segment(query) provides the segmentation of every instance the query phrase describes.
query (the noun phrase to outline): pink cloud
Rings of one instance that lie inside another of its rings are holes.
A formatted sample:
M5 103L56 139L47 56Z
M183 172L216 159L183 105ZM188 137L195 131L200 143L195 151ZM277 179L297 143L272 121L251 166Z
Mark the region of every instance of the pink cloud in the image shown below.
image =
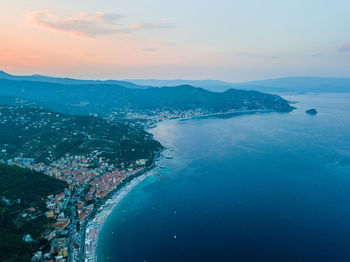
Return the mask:
M344 52L350 52L350 43L348 43L340 47L340 50Z
M69 17L61 17L45 10L38 10L40 11L35 11L29 14L30 21L36 24L49 29L74 33L83 36L95 37L103 35L120 34L126 34L136 32L143 29L162 28L171 28L171 26L162 24L155 24L135 22L135 23L128 25L122 25L117 22L124 16L117 14L113 14L102 12L98 12L90 14L88 13L82 13Z

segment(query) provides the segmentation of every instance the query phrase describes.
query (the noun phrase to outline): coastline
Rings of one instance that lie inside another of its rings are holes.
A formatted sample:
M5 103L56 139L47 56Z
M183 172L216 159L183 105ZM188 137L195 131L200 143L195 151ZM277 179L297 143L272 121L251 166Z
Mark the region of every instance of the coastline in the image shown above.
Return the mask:
M81 261L93 262L97 262L97 250L99 234L105 222L114 209L123 199L131 191L141 182L152 174L152 170L156 167L156 163L159 159L162 153L168 149L165 147L159 151L153 161L152 165L147 168L141 175L134 175L129 177L130 180L120 185L120 187L115 188L111 195L107 197L94 213L92 217L90 217L86 223L84 235L85 235L84 242L83 256ZM166 120L171 120L184 121L194 119L213 117L230 117L239 115L276 112L272 110L246 110L244 111L233 111L221 113L213 113L187 117L172 118ZM146 126L144 130L148 131L156 127L159 122L163 122L164 120L154 123L154 126Z
M244 110L232 110L225 112L209 113L183 117L173 117L161 120L157 120L148 126L145 126L145 130L148 131L158 126L156 125L161 122L173 120L184 121L196 119L202 119L214 117L218 118L222 117L223 118L227 118L242 115L255 114L262 113L260 114L269 113L274 113L272 112L279 113L288 113L294 110L296 108L292 107L294 108L290 111L286 111L286 112L282 111L278 111L270 109L264 109Z
M156 163L159 159L163 151L168 148L162 148L155 156L151 165L140 171L139 170L140 174L136 173L125 178L123 182L116 187L101 203L89 219L88 219L83 227L84 233L83 231L84 238L82 251L81 256L79 261L83 262L97 262L97 253L96 253L98 242L98 237L101 230L105 222L116 206L122 201L124 197L136 187L141 182L152 174L152 170L156 167Z
M85 254L84 261L95 262L97 261L97 256L96 249L97 251L98 240L99 234L105 222L118 204L123 200L126 195L130 192L139 184L151 174L146 173L142 175L132 179L131 181L122 188L116 191L104 204L99 207L97 212L95 216L87 223L86 232L85 231L86 236L85 241Z
M242 232L253 224L259 222L255 230L249 231L249 239L258 239L259 245L256 252L265 252L260 247L269 249L269 254L263 253L267 260L273 260L274 248L281 244L280 239L290 241L289 237L285 235L285 220L281 219L274 220L275 216L270 211L277 207L268 200L268 213L257 212L257 216L245 216L246 208L248 202L250 210L256 210L256 206L265 208L266 200L261 198L262 192L268 197L281 194L280 185L290 189L291 181L295 190L283 191L283 196L288 193L288 199L284 202L291 205L287 209L283 209L287 215L292 217L295 222L304 217L304 213L288 212L295 207L290 199L300 198L294 192L301 189L305 190L308 201L309 195L310 180L305 180L305 174L301 174L299 179L295 178L295 170L290 170L286 179L280 176L280 169L268 161L274 154L279 163L294 161L281 145L290 145L290 141L295 143L293 154L297 160L304 151L304 146L298 147L298 141L290 138L298 138L302 130L308 130L308 133L303 134L303 140L307 146L317 141L317 137L310 141L310 135L317 133L319 127L314 118L310 122L310 118L305 115L301 105L299 110L292 115L286 116L279 114L249 116L229 125L232 119L223 120L214 120L195 121L199 124L174 121L171 125L160 123L159 130L153 130L156 140L166 142L170 136L171 141L170 145L176 146L176 156L171 170L165 175L160 175L166 183L155 183L151 186L147 186L149 180L153 180L153 176L147 179L132 191L116 208L117 208L106 223L99 237L98 256L98 262L108 261L107 255L111 261L127 260L136 261L149 261L153 259L167 261L167 256L170 261L181 261L183 243L192 243L201 247L211 245L212 249L203 250L204 258L212 260L211 254L218 255L210 250L221 250L224 257L247 257L254 260L246 251L252 249L251 241L244 244L244 249L238 249L237 256L232 255L231 250L223 247L227 244L239 246L242 242L240 236L237 232L237 225L242 228ZM310 226L306 232L297 222L289 232L305 238L311 243L315 235L310 234L310 231L319 235L317 228L309 231L313 226L311 222L318 218L318 213L309 212L308 207L301 203L300 208L309 216L301 224L308 223ZM261 161L267 167L264 171L264 183L267 176L266 186L272 186L267 188L261 186L261 173L252 168L247 175L241 176L248 168L254 156L260 161L260 153L270 150L270 145L277 141L274 148L278 149L277 154L273 151ZM227 147L223 144L207 158L207 154L197 157L194 153L206 152L217 141L217 138L234 136L247 130L247 135L244 140L232 141L232 147ZM257 238L256 231L262 236L266 235L266 226L270 232L278 226L280 230L273 241L274 245L265 244L264 238ZM334 202L330 201L328 210L323 210L323 204L318 202L316 195L312 202L327 214L336 221L331 212L334 208ZM177 164L188 157L192 157L183 164L191 163L192 172L180 176L176 175L183 172L183 166ZM290 243L284 245L285 251L281 254L285 257L299 258L303 255L313 257L308 254L295 255L288 247ZM215 138L192 151L192 146L198 142L203 142L208 137L204 134L215 134ZM316 145L313 149L308 151L308 156L316 160L313 164L316 168L320 160L314 152L320 148ZM180 188L185 189L189 193L182 195L185 190L180 190L176 185L179 181L186 182L187 178L192 180ZM161 193L166 193L175 192L173 196L165 201L159 197ZM196 257L198 251L194 248L187 251L185 255ZM292 127L291 132L284 141L280 142L279 138L285 138L286 133L280 131ZM249 147L253 137L260 135L259 140L253 142L260 147ZM329 237L312 244L313 248L320 244L327 244ZM292 243L303 251L305 246L296 239ZM189 138L183 139L184 134L190 134L185 131L193 130L194 124L196 129ZM220 174L220 182L213 184L212 179L216 174ZM197 226L198 221L202 222L197 227L193 228L193 234L187 232L191 225ZM216 190L217 195L204 198L206 192L211 193ZM262 123L259 129L251 129L251 124ZM329 172L329 164L324 162L325 175ZM142 190L145 184L147 189L147 197L143 197ZM320 178L320 174L314 174L311 169L310 175L316 179ZM187 206L182 206L183 199L189 199ZM331 110L325 112L329 119L332 118ZM218 155L222 149L226 149L225 155ZM152 229L143 231L143 224ZM118 222L123 218L127 220L126 224ZM342 232L334 223L334 229L339 229L340 237ZM224 201L222 205L219 210L220 198ZM299 171L305 170L305 166L301 165ZM304 187L300 187L300 181L305 182ZM337 141L341 146L341 142L335 138L331 142ZM126 215L117 215L122 213L126 208ZM180 197L176 197L177 192L182 192ZM274 131L273 136L270 132L269 126ZM339 173L339 177L344 177L345 173ZM171 177L171 183L167 181L166 177ZM198 161L198 158L204 156L203 161ZM201 206L195 205L201 199ZM165 230L159 222L164 222ZM198 177L204 179L203 185ZM332 130L325 129L330 135ZM345 246L340 252L346 252ZM201 137L201 140L196 140L196 136ZM315 251L322 257L322 252ZM161 210L162 201L165 208ZM323 126L327 128L327 120ZM197 167L205 167L198 171ZM337 190L337 185L334 185L333 189ZM251 203L251 199L259 202ZM341 243L344 239L340 239L337 243ZM330 146L325 143L323 148ZM243 155L244 159L236 158ZM206 165L208 158L211 163ZM327 187L327 181L322 181ZM247 202L247 196L252 198ZM236 203L231 206L226 203ZM230 215L227 220L224 215ZM215 226L219 224L220 231ZM318 191L322 193L322 186ZM177 234L176 240L172 237ZM130 201L131 207L126 203ZM327 222L325 229L329 228ZM155 206L155 211L150 207ZM137 209L142 206L142 211ZM267 215L270 220L265 220ZM325 221L330 221L328 216ZM175 209L177 214L173 216ZM259 192L255 190L260 187ZM227 206L231 208L226 211ZM217 125L220 121L223 124ZM331 150L330 155L334 156ZM304 124L309 124L305 128ZM202 174L207 174L206 178ZM237 196L237 192L242 193ZM140 225L136 223L142 221ZM117 228L121 228L120 233ZM110 234L114 230L114 235ZM222 232L219 236L217 232ZM201 130L205 132L196 132ZM326 177L321 175L322 179Z
M123 199L126 195L130 192L140 183L145 179L151 175L151 171L156 167L156 163L161 155L161 153L169 148L164 147L158 154L154 159L152 165L141 175L132 176L130 181L120 187L118 187L112 192L110 197L107 197L104 201L104 203L100 205L96 212L86 223L85 231L84 248L84 255L82 261L93 262L98 262L97 254L97 250L99 234L105 222L114 209ZM183 117L168 119L166 120L171 120L184 121L194 119L206 118L211 117L229 117L244 114L267 113L271 112L271 110L247 110L245 111L233 111L221 113L213 113L194 116L188 117ZM159 122L163 122L164 120L154 123L154 126L150 127L144 127L147 132L152 129L156 127Z
M269 109L265 109L267 110L237 110L225 112L212 113L200 115L198 115L187 117L179 118L175 118L175 120L184 121L188 120L205 118L216 117L229 117L233 116L251 114L262 113L266 113L277 112Z

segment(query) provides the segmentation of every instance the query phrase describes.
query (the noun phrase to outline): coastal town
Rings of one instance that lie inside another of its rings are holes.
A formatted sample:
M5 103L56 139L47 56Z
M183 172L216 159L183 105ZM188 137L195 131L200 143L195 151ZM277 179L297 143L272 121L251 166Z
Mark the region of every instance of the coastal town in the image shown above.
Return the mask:
M86 236L84 230L93 211L101 208L99 204L107 195L121 185L125 179L141 174L145 171L145 159L138 160L134 168L129 168L124 170L120 170L100 156L100 152L94 150L93 154L85 156L71 156L68 154L64 157L57 160L48 165L41 163L35 163L33 158L29 158L19 157L5 161L0 161L9 165L15 165L44 173L45 174L67 182L68 186L61 194L47 196L46 203L47 208L46 217L54 220L53 227L45 233L44 238L51 243L49 250L38 250L33 256L31 261L45 261L49 262L54 261L60 262L71 261L84 261L82 258L86 256L90 258L88 261L95 261L91 257L92 244L96 245L95 238L96 240L97 229L90 223L86 230ZM30 234L23 235L23 241L29 242L33 241ZM92 220L95 225L100 217L96 216ZM94 168L90 167L94 164Z
M211 110L201 108L182 110L158 110L136 111L128 110L120 112L115 112L111 114L106 115L105 118L112 121L121 117L125 119L131 119L137 122L146 126L147 127L151 127L157 123L167 120L176 119L182 119L182 120L200 117L213 116L218 115L222 115L239 112L247 112L252 111L246 107L242 107L238 109L233 109L222 112L214 112ZM261 110L253 110L256 111L263 111Z
M57 262L80 261L95 261L95 251L98 231L114 204L121 197L114 194L124 192L124 187L135 184L135 179L143 176L153 165L162 147L150 137L148 133L134 124L129 122L115 124L95 117L73 117L51 112L37 107L15 106L2 106L0 110L0 128L13 131L15 139L22 139L21 143L12 140L11 136L0 137L0 163L10 166L15 166L42 173L48 176L65 182L67 186L62 192L47 195L45 200L46 211L42 212L33 206L19 214L28 221L44 215L52 226L42 233L40 238L48 242L48 246L42 245L32 254L31 261ZM22 241L29 244L38 242L30 232L23 232ZM114 145L112 139L120 142ZM68 141L72 144L61 146ZM9 201L4 196L2 202ZM120 129L126 130L120 134Z
M58 262L80 261L93 262L96 258L96 250L98 233L108 215L125 193L127 187L135 183L155 164L162 146L145 131L161 121L172 119L186 119L221 114L198 108L194 110L158 110L143 112L126 110L121 113L114 113L100 118L96 116L71 116L52 112L36 106L26 104L26 100L18 99L15 106L0 106L0 128L7 130L12 129L16 137L14 141L9 137L3 137L2 146L0 150L0 163L12 166L17 166L42 173L59 180L66 182L67 186L62 193L48 195L45 200L46 208L45 216L52 222L52 227L45 232L42 237L50 243L48 247L40 247L32 256L31 261ZM29 232L24 232L23 241L29 243L34 242L33 238ZM30 217L35 210L29 209L22 215ZM238 111L233 109L225 113L233 113ZM239 111L247 111L246 107ZM36 216L40 215L36 210Z
M90 262L96 261L96 252L98 233L107 217L120 200L138 183L144 179L151 168L155 165L161 148L156 144L150 149L158 153L154 154L140 153L136 156L124 156L135 152L135 148L139 150L142 142L151 144L152 139L145 131L144 138L130 140L122 133L121 141L128 141L137 142L140 147L128 146L130 151L106 154L106 152L115 152L118 148L102 142L102 139L119 139L114 137L108 137L113 130L113 125L119 121L118 114L113 114L101 119L95 116L89 116L90 120L85 123L78 118L51 112L39 107L31 105L25 106L25 100L16 100L18 105L0 107L0 127L13 130L23 142L16 145L9 139L2 143L0 150L0 163L35 171L65 182L67 186L61 193L47 195L45 200L46 211L41 213L33 207L26 210L22 215L28 218L44 215L53 225L43 233L41 238L48 242L48 246L42 246L32 254L31 261L50 262L67 262L71 261ZM211 112L199 109L197 110L159 111L149 112L145 114L136 111L124 113L123 118L132 120L127 134L138 138L134 128L139 124L143 129L147 129L159 122L169 119L184 119L194 117L203 116ZM37 241L29 232L24 232L21 240L29 244ZM60 143L80 143L78 148L71 147L63 148ZM86 145L92 142L94 146ZM92 127L93 120L96 128Z
M47 210L44 215L52 222L52 227L45 232L42 237L49 242L49 246L38 250L33 255L30 261L58 262L81 261L95 262L98 233L108 215L129 188L140 180L149 169L155 164L158 153L149 154L147 149L138 153L135 149L140 150L142 143L147 143L153 152L159 152L161 147L152 142L152 137L142 130L153 127L158 122L170 119L184 119L212 115L213 113L205 109L187 110L163 111L158 110L146 112L128 111L123 112L122 119L130 119L132 123L119 124L121 115L116 113L106 116L102 119L95 116L89 116L88 122L85 117L74 117L51 112L36 106L23 106L26 101L16 100L19 105L15 106L7 106L0 108L1 127L12 128L23 141L20 146L11 144L11 139L2 144L0 155L0 162L12 166L17 166L43 173L49 176L65 182L67 186L64 191L54 195L50 193L45 200ZM126 130L118 137L110 135L116 133L114 123L117 123ZM30 243L35 240L28 231L23 236L23 241ZM128 150L123 152L120 146L125 140L136 145L127 145ZM111 140L120 140L120 145L113 145ZM126 131L134 139L128 139L125 135ZM137 126L143 126L136 133ZM24 215L31 215L29 210ZM125 128L126 124L131 127ZM143 137L138 134L143 133Z

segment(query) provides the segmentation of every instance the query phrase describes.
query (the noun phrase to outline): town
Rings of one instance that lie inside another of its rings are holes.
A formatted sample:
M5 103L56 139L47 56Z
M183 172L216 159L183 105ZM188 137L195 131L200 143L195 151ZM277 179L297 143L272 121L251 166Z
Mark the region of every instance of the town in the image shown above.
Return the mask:
M92 248L84 243L96 243L91 240L97 236L91 228L87 229L88 222L95 219L95 215L101 206L110 198L112 193L121 188L123 184L144 173L153 165L158 154L162 147L158 142L153 140L149 133L145 132L143 127L136 123L109 121L92 116L72 116L51 112L35 106L20 106L0 106L0 128L3 134L11 130L13 135L0 136L0 163L12 166L17 166L42 173L65 182L67 186L62 193L48 195L45 200L46 208L45 214L40 214L39 210L32 208L26 210L20 215L28 219L44 215L52 222L52 227L43 233L42 237L50 243L48 248L40 248L32 256L32 261L55 261L59 262L72 261L85 261L85 255ZM31 243L37 241L29 232L24 232L22 238L24 242ZM2 201L8 201L5 197Z
M159 152L162 148L159 143L154 141L145 130L160 121L179 118L183 119L207 115L212 113L204 109L190 110L164 111L151 111L147 112L127 111L120 113L114 113L102 119L95 116L70 116L48 111L36 106L24 106L22 100L16 100L20 105L2 107L0 111L1 118L0 127L6 129L12 129L22 143L16 144L10 137L3 138L0 154L0 162L12 166L17 166L36 171L66 182L67 186L64 191L54 195L50 194L45 200L46 208L45 216L53 221L52 227L41 236L49 242L49 247L37 250L33 255L30 261L58 262L81 261L95 262L95 253L98 231L106 217L113 208L115 201L121 196L112 194L119 191L123 194L122 186L147 172L154 164ZM25 232L22 240L29 243L35 241L29 232ZM119 117L133 122L119 123ZM32 210L27 210L24 215L31 215ZM120 140L119 144L111 142ZM120 133L122 127L124 132Z
M41 163L36 164L32 158L27 158L19 157L0 162L10 165L15 165L37 171L64 181L70 186L61 193L56 195L51 195L47 196L46 203L47 209L46 216L55 220L53 228L45 233L44 238L50 242L50 249L44 252L40 250L36 252L31 261L56 261L60 262L69 261L78 261L83 250L85 241L88 243L97 236L93 234L93 230L89 231L85 238L85 233L80 230L83 226L100 200L103 199L127 178L142 173L145 169L146 159L137 160L134 168L129 168L125 170L120 170L103 158L96 149L92 154L85 156L70 156L69 154L48 165ZM30 234L23 235L23 241L29 242L32 241Z

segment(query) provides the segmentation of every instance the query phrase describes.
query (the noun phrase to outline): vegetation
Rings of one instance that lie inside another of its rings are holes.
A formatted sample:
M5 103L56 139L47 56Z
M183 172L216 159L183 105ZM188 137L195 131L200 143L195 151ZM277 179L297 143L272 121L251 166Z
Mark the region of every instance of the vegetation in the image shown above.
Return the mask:
M121 122L109 122L100 118L89 116L73 116L56 113L38 107L28 106L2 106L0 109L0 159L8 159L17 157L34 158L36 162L48 162L58 159L68 153L72 155L86 155L96 150L102 153L101 156L110 159L111 163L127 166L139 159L147 159L152 160L155 154L161 147L160 143L156 141L139 125L125 121Z
M70 85L92 84L96 85L100 84L113 85L118 85L129 88L146 88L150 86L141 85L138 85L131 82L126 81L110 80L86 80L67 78L63 78L46 76L42 75L20 76L12 75L7 73L3 71L0 71L0 79L16 80L21 81L30 81L41 82L54 83Z
M46 210L45 200L48 195L61 192L67 187L66 183L43 174L18 167L0 164L0 240L0 261L16 262L25 261L29 261L33 252L43 245L48 244L39 238L47 229L51 227L52 222L43 215ZM26 242L22 239L25 234L30 234L33 239L33 242Z
M282 112L291 111L292 109L288 102L279 96L266 94L255 91L248 91L232 89L226 91L222 93L211 92L200 88L196 88L188 85L173 87L138 89L127 88L120 85L94 84L88 84L74 85L28 81L20 81L0 79L0 95L7 96L15 96L28 99L32 99L44 103L52 103L58 105L62 105L63 109L71 108L73 113L76 109L85 114L94 113L102 115L129 110L137 110L141 111L150 110L186 110L199 108L213 112L223 112L234 109L240 109L257 110L264 109Z
M312 108L313 109L309 109L305 111L306 113L312 115L316 115L318 113L316 109Z
M36 100L21 98L13 96L0 96L0 105L4 105L25 106L32 106L41 107L47 109L51 111L60 112L67 114L80 115L84 115L84 110L78 107L73 107L69 105L59 104L52 102L43 102Z

